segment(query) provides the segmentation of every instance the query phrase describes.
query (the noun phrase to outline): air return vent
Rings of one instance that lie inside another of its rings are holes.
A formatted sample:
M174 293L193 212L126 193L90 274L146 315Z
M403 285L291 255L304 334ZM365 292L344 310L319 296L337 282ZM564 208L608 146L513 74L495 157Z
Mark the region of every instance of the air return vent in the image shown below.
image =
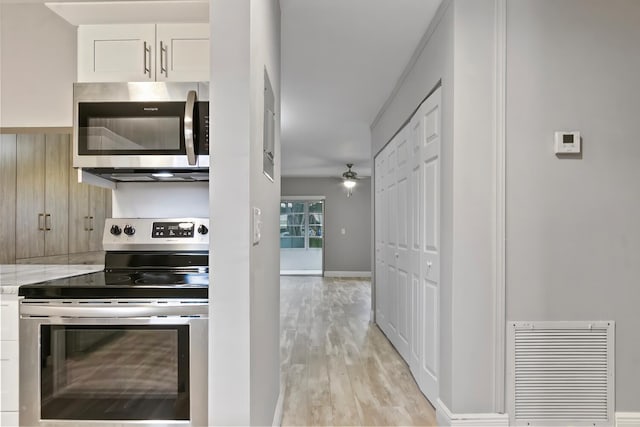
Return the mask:
M508 382L509 390L509 413L512 425L537 425L546 426L587 425L594 426L614 425L614 322L606 322L510 322L508 334L509 370Z

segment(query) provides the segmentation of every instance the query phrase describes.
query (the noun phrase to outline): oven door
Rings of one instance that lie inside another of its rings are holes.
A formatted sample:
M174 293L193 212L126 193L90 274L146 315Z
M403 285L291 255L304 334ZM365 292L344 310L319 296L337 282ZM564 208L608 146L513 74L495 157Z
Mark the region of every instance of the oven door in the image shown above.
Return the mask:
M176 425L207 425L207 304L177 304L173 302L142 304L130 301L39 302L22 301L21 306L20 333L20 424L32 426L94 425L99 421L101 426L121 425L129 423L143 426Z

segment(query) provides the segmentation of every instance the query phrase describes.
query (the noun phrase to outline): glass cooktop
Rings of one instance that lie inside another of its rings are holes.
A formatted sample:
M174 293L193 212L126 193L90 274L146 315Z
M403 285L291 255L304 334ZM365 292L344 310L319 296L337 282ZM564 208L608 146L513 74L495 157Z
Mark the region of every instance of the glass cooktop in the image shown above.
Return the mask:
M103 272L105 271L21 286L18 294L27 298L35 298L62 299L66 298L83 299L149 298L208 299L209 273L149 271L121 272Z

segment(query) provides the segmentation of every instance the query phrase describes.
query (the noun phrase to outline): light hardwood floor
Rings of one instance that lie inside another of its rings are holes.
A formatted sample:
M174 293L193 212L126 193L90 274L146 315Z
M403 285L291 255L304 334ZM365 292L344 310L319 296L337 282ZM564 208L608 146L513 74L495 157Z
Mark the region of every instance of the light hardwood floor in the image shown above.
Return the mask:
M281 389L284 393L282 425L436 425L434 409L419 390L406 364L376 325L370 322L370 281L365 280L294 276L281 276Z

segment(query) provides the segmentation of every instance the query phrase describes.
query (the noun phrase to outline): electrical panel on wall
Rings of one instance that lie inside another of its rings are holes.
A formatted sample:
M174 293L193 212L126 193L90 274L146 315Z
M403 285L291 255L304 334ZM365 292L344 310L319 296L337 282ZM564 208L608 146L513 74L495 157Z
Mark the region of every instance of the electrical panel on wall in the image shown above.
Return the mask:
M263 109L264 113L263 134L263 172L272 182L274 179L275 147L275 128L276 124L275 103L275 98L268 74L266 68L264 71L264 102Z

